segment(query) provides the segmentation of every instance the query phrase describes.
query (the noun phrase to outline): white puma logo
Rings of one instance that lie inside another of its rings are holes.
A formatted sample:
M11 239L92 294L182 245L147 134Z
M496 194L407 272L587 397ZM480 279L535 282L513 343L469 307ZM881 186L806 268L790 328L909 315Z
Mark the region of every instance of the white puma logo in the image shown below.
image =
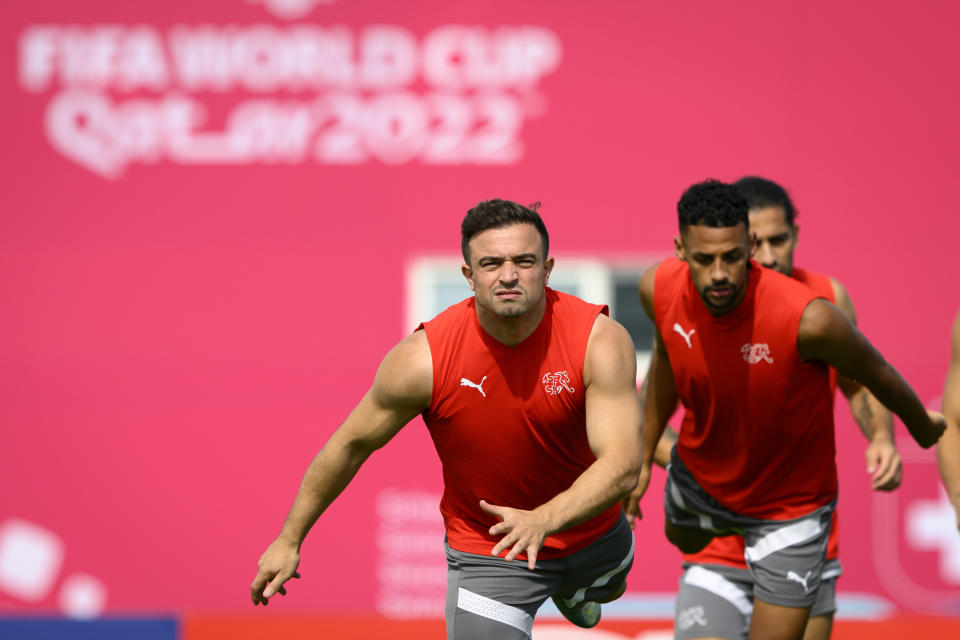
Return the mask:
M687 344L692 350L691 337L695 333L695 329L691 329L688 333L684 332L682 326L678 323L674 323L673 328L674 331L681 335Z
M808 591L807 581L810 576L812 572L808 571L804 577L801 577L795 572L791 570L787 572L786 578L789 580L794 581L802 585L804 589L805 593L809 592Z
M484 376L479 383L475 383L465 378L461 378L460 382L460 386L466 386L474 388L478 390L485 399L485 393L482 386L487 376Z

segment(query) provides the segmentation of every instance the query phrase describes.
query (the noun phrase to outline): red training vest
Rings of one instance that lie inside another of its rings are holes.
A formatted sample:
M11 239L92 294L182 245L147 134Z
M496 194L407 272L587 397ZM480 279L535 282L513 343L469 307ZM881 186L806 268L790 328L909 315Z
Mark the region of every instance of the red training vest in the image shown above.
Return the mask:
M654 296L655 323L663 339L672 366L678 395L686 410L676 451L703 489L730 510L743 516L765 519L790 519L799 517L835 499L837 489L832 404L828 367L820 361L802 362L796 347L799 320L808 303L819 296L807 287L751 260L744 300L731 312L714 318L696 291L687 264L670 258L657 266Z
M592 305L572 296L547 288L545 316L535 331L522 343L508 348L485 332L478 321L474 297L460 302L424 324L433 362L433 389L430 405L423 415L443 466L444 491L440 506L450 547L464 552L488 555L500 538L487 532L498 520L479 508L481 498L494 505L532 510L568 488L595 459L587 441L583 373L587 341L598 314L608 314L606 306ZM585 547L608 531L618 519L622 507L617 503L594 518L547 538L538 557L545 559L565 556Z
M715 538L700 552L693 554L683 554L684 562L699 564L718 564L746 570L747 566L744 557L744 541L742 537L735 535ZM794 267L790 277L808 286L819 296L835 304L835 295L831 281L828 276ZM829 561L839 556L838 542L838 511L834 510L826 557ZM830 367L831 391L836 388L836 370Z

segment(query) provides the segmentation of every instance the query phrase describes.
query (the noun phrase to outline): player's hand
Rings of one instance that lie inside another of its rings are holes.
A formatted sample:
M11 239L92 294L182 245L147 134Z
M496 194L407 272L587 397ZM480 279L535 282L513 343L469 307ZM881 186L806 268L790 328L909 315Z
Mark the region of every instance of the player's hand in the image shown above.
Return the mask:
M642 511L639 504L649 484L651 472L651 467L645 464L641 468L637 485L632 492L622 499L622 504L626 518L632 529L635 528L635 521L642 518Z
M896 489L900 486L902 479L902 461L895 445L888 436L885 434L871 441L865 452L867 473L871 474L871 486L873 490L882 491L891 491Z
M258 563L258 572L251 586L251 598L254 605L262 604L267 606L269 598L276 594L286 595L284 584L288 579L301 577L297 570L300 558L298 545L292 544L288 541L278 537L262 555Z
M945 431L947 424L944 415L937 411L931 410L927 410L929 421L921 432L915 431L912 425L907 425L908 429L913 437L922 448L929 448L936 444L939 439Z
M502 521L494 525L489 530L490 535L500 535L504 537L492 548L491 555L498 556L506 549L510 549L505 557L506 561L511 561L521 553L525 553L527 557L529 570L534 570L537 556L550 531L545 517L536 511L528 511L493 505L481 500L479 504L485 512L498 518Z

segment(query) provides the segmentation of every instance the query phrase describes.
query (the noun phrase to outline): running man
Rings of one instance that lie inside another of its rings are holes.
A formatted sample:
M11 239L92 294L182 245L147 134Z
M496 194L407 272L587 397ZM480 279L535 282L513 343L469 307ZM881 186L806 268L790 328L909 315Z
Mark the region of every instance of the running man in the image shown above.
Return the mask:
M655 346L647 378L643 420L644 455L639 484L629 500L638 500L647 486L656 446L678 398L688 410L669 466L665 497L667 538L684 553L700 552L716 535L743 535L755 596L749 631L750 640L801 639L820 584L837 491L834 457L832 394L829 367L863 384L901 419L921 446L932 447L944 429L943 415L925 410L911 388L838 309L804 285L750 259L752 252L747 203L733 185L709 181L691 186L678 203L680 237L675 239L676 259L664 260L641 277L640 294L645 310L656 326Z
M746 639L753 606L753 582L744 558L744 541L741 536L715 537L702 552L684 555L684 571L677 596L675 638L684 640L720 638L734 640ZM793 267L799 229L795 222L796 210L786 190L774 182L758 177L744 177L734 184L749 206L749 228L756 247L754 257L763 266L777 271L805 284L822 297L841 308L852 324L856 325L856 314L851 300L844 287L834 278ZM831 369L831 388L836 383L848 401L855 421L868 441L866 452L866 466L873 490L892 491L900 485L902 465L894 440L892 415L863 386L843 377L837 377L835 370ZM822 579L804 634L804 640L829 640L836 606L836 580L842 573L839 557L836 511L831 527ZM676 433L668 427L660 441L654 462L664 467L669 461L670 450L676 441Z
M940 473L949 498L957 514L958 531L960 528L960 311L953 324L951 359L945 383L943 395L943 411L949 426L937 446L937 456Z
M635 351L628 331L607 316L607 307L590 304L546 287L553 265L546 228L537 211L508 201L490 200L471 209L461 223L463 274L475 294L421 326L384 356L370 390L311 462L279 536L262 555L250 591L254 604L266 604L297 572L301 545L312 525L346 486L370 454L387 443L407 422L422 414L443 465L444 492L440 506L446 529L448 584L445 610L448 639L529 639L536 609L549 597L573 623L589 628L599 621L600 605L622 595L633 557L633 535L618 503L636 484L640 461L639 405L635 385Z

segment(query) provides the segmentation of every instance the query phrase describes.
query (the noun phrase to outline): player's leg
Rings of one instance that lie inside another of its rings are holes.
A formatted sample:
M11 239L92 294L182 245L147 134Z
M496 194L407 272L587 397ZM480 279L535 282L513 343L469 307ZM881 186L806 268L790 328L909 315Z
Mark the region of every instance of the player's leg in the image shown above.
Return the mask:
M553 595L553 601L564 616L576 625L588 628L595 625L599 620L600 613L599 604L610 602L620 597L626 589L626 577L633 565L635 536L625 518L621 516L610 530L590 545L562 559L565 569L562 581Z
M528 570L526 561L506 561L501 558L460 552L447 547L448 574L445 613L448 640L484 640L490 638L509 640L526 640L530 638L534 615L544 601L559 586L562 568L556 560L538 562L535 571Z
M827 560L822 576L822 580L817 593L817 598L811 610L803 640L829 640L832 630L833 617L836 611L836 580L842 573L842 567L837 559Z
M811 615L809 619L804 633L803 640L829 640L832 630L833 614L815 616Z
M665 534L668 540L684 553L697 553L707 546L714 537L733 533L742 534L742 530L736 523L737 516L704 491L679 457L675 446L671 453L671 462L667 468L667 478L664 495L665 523Z
M680 551L685 554L693 554L703 550L712 541L715 536L712 532L708 532L700 529L679 526L673 523L669 519L665 519L664 528L664 532L669 542L675 546Z
M717 565L693 565L688 566L681 578L677 598L674 631L676 640L746 640L749 623L753 609L752 578L747 570Z
M809 615L810 607L793 607L778 605L762 601L758 597L755 601L754 611L749 629L748 640L802 640Z
M754 611L750 627L749 640L801 640L823 578L826 552L834 503L830 503L801 518L788 521L769 521L745 526L746 559L754 580Z

